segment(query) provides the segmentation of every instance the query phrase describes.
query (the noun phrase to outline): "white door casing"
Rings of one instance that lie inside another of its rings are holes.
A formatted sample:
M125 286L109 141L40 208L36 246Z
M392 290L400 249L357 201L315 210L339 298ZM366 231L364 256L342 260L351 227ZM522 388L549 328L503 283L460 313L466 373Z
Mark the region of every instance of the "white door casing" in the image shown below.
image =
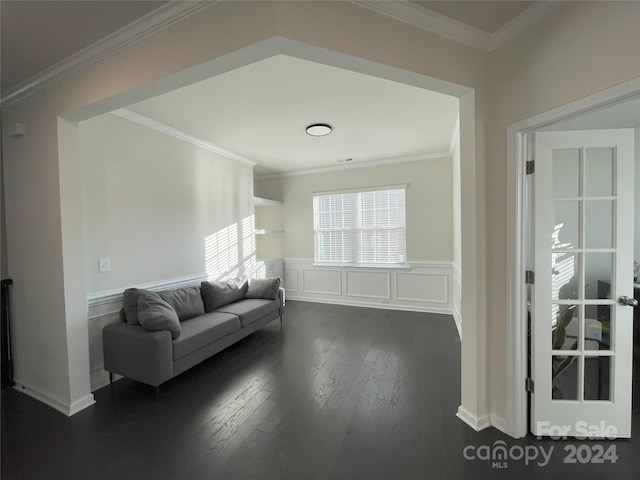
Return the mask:
M629 438L631 434L632 334L633 308L617 303L621 296L633 297L633 243L634 133L631 129L535 133L534 227L535 283L532 290L531 373L535 388L532 397L531 432L544 436Z

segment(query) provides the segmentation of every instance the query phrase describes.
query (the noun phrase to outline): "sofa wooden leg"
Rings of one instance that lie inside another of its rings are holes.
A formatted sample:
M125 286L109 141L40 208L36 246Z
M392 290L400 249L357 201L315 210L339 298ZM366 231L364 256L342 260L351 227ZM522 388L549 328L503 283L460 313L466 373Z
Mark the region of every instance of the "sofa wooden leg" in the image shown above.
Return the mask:
M159 401L160 397L160 387L159 385L155 387L156 401Z
M111 372L109 372L109 383L112 384L113 382L113 373Z

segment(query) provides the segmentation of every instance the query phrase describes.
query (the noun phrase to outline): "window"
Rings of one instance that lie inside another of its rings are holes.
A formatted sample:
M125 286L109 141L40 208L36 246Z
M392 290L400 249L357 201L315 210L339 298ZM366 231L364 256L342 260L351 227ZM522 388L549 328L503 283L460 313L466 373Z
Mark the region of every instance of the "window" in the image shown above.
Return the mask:
M405 186L384 189L314 194L313 200L314 222L314 240L315 262L320 263L379 264L404 264L406 260L405 207Z

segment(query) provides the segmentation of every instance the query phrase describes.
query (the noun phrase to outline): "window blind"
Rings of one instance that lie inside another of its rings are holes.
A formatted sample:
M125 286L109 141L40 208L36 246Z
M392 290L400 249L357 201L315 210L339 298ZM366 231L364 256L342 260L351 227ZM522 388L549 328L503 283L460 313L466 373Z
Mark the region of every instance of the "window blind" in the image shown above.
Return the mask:
M342 193L320 194L314 195L313 201L314 217L314 241L315 261L319 263L386 264L406 263L405 192L403 187L383 190L371 190Z

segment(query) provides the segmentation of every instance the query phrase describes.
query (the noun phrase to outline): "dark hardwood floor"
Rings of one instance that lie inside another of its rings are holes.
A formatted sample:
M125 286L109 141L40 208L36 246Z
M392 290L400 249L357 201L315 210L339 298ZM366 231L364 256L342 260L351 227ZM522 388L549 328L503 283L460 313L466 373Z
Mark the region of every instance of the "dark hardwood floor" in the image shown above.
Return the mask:
M531 439L514 440L492 428L477 433L454 416L460 401L460 344L453 320L450 316L315 304L289 301L282 331L277 321L162 386L158 401L153 388L125 379L95 392L96 404L69 418L10 388L2 393L1 468L2 480L174 479L334 479L637 479L640 471L639 440L606 442L604 446L616 445L617 463L565 464L565 447L581 443ZM506 468L498 468L486 459L465 460L464 448L493 447L500 440L509 448L554 449L547 466L536 466L539 458L526 465L524 459L509 459ZM636 400L633 426L640 427Z

